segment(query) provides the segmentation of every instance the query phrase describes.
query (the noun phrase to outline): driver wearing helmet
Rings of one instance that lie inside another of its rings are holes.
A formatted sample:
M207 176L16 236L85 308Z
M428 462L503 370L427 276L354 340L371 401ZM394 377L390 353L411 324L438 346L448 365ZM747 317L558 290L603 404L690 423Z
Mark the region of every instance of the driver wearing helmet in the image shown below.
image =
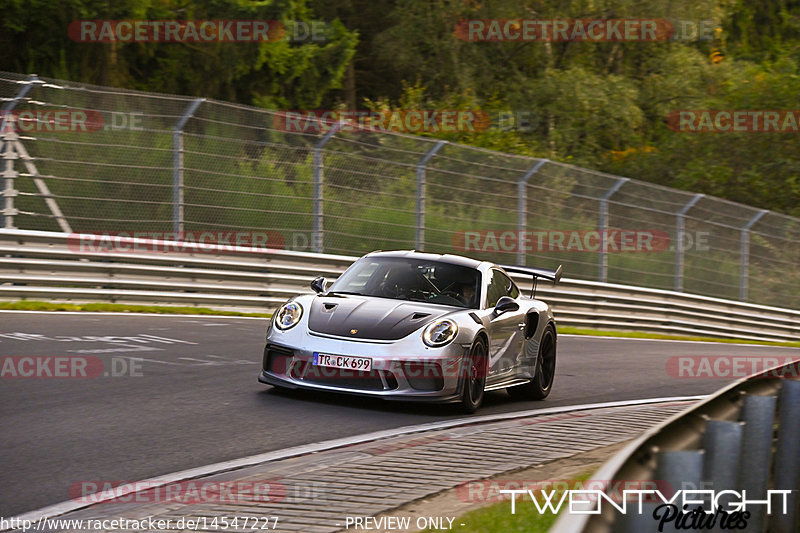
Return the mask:
M474 307L475 292L475 288L474 283L463 283L459 292L460 295L459 298L467 307Z

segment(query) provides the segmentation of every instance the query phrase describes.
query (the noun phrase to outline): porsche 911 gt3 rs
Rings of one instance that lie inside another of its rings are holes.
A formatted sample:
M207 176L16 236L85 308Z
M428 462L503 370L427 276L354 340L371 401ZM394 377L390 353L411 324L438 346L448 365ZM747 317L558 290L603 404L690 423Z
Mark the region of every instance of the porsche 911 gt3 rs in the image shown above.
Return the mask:
M485 391L505 388L513 398L540 400L551 394L555 373L557 337L555 320L548 304L523 294L507 272L532 275L534 288L538 277L557 283L562 271L515 267L506 267L454 255L440 255L411 251L370 252L350 266L329 288L324 278L317 278L310 284L315 293L295 296L277 310L268 326L260 382L282 388L300 388L366 395L390 399L447 402L460 402L466 412L474 412L482 403Z

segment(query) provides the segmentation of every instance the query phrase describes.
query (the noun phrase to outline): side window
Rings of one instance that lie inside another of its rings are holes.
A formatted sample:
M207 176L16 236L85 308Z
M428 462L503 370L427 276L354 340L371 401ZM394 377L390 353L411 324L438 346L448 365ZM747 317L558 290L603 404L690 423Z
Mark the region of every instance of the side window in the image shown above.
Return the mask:
M487 292L487 307L494 307L499 299L503 296L507 295L506 290L506 286L503 279L505 277L497 270L492 270Z
M508 296L516 299L519 295L519 290L512 280L508 276L497 270L492 270L492 277L489 283L487 294L487 307L494 307L499 299L504 296Z
M520 292L518 288L514 282L510 278L506 277L507 278L509 283L508 288L508 296L515 299L519 296Z

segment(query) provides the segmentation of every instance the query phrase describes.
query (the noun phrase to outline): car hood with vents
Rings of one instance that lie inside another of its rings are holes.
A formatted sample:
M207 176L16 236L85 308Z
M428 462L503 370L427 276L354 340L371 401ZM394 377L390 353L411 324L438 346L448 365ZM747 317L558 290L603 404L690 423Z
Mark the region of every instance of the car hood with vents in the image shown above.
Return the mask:
M309 313L308 328L312 332L356 339L387 340L398 340L406 336L437 318L464 309L456 307L403 300L351 295L319 296L313 299Z

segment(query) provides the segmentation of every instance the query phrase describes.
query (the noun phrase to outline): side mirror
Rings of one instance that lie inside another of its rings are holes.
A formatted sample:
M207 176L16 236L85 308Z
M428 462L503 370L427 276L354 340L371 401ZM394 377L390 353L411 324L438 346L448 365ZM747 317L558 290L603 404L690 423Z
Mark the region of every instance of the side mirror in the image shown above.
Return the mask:
M312 281L310 285L312 289L313 289L315 293L319 294L325 291L326 283L327 283L325 277L317 277Z
M502 296L498 301L494 309L495 315L499 315L507 312L519 310L520 306L515 300L507 296Z

